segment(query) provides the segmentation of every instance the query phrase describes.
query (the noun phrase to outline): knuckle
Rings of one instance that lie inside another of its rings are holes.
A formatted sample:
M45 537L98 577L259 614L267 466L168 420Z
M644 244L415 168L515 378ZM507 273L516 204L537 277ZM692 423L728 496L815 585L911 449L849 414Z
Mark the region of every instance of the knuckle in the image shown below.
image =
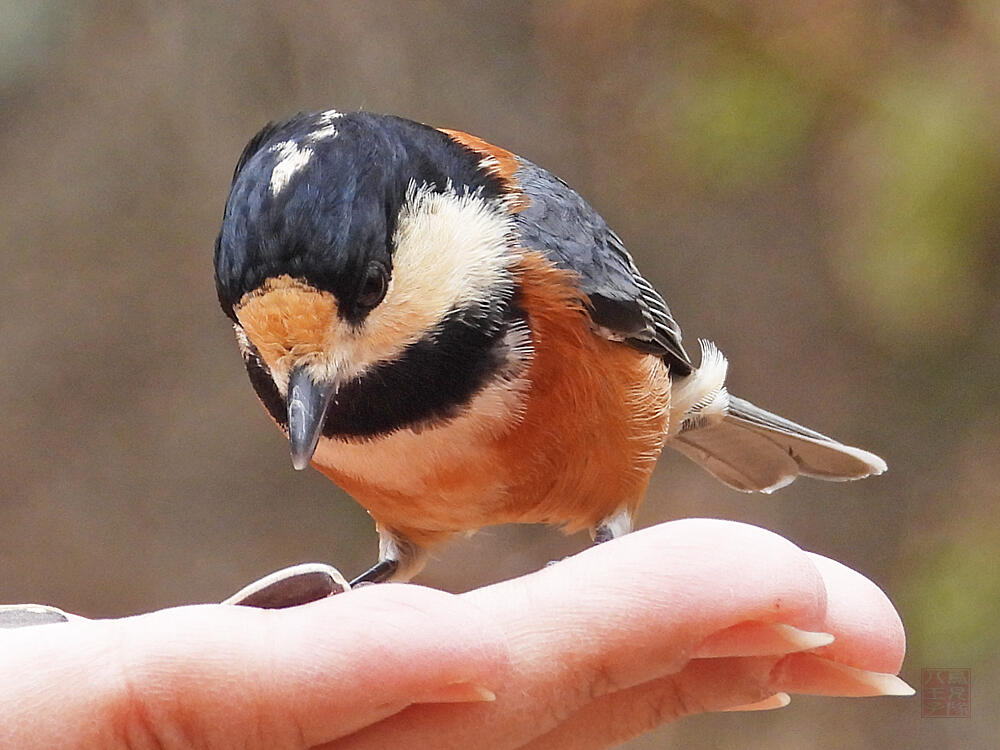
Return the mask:
M147 688L147 678L154 666L144 659L137 659L130 655L130 649L123 649L113 663L116 684L112 703L110 726L114 736L114 746L129 750L166 750L184 743L189 747L197 748L198 744L193 736L187 736L181 724L175 722L164 709L163 694L159 690L156 698ZM173 744L171 737L179 742Z
M614 670L606 663L596 663L585 670L585 674L580 682L582 691L583 702L589 702L600 698L606 695L617 692L623 687L618 677L614 674Z
M122 626L112 658L106 662L111 678L110 728L113 736L107 747L125 750L196 750L225 746L238 736L240 746L253 747L290 746L274 742L296 736L298 730L288 719L277 721L257 695L229 692L223 698L219 684L212 675L203 673L204 663L199 655L188 653L183 646L151 648L141 635L137 637Z
M698 708L677 682L672 679L663 679L631 689L624 695L614 710L607 712L606 719L609 725L604 730L607 736L617 743L645 734L664 724L672 722L688 714L697 712Z
M676 680L668 679L661 682L655 690L649 692L645 698L645 713L642 727L644 731L695 712L691 699Z

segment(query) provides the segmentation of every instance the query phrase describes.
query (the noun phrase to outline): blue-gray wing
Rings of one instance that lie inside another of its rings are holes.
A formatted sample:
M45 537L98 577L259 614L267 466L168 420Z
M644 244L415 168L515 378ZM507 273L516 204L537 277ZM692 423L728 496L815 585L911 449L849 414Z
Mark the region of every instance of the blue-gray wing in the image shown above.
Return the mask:
M661 356L669 366L673 375L685 375L693 371L693 364L682 346L680 330L664 300L641 274L620 239L593 208L562 180L534 164L520 159L515 179L527 199L527 207L514 215L516 227L524 247L543 252L558 267L574 271L580 275L581 290L588 296L590 315L599 332L614 340L621 341L641 351Z

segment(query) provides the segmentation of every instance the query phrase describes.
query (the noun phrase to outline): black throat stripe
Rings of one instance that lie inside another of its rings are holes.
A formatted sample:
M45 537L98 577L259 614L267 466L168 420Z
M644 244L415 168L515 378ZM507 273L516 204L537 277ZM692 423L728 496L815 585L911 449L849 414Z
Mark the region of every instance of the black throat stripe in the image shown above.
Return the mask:
M427 426L459 416L473 398L495 375L508 367L504 337L515 316L513 307L509 305L500 318L474 310L455 311L447 316L433 333L406 348L399 359L379 365L359 379L351 382L341 388L328 412L323 432L325 437L371 438L388 434L400 429Z
M507 302L499 310L464 309L451 312L433 332L405 349L398 359L378 365L361 377L342 386L328 410L322 434L327 438L370 439L390 434L401 429L426 427L458 417L479 391L510 368L509 353L505 338L508 331L522 316L514 302ZM286 405L263 362L252 347L245 361L252 385L274 420L287 430Z

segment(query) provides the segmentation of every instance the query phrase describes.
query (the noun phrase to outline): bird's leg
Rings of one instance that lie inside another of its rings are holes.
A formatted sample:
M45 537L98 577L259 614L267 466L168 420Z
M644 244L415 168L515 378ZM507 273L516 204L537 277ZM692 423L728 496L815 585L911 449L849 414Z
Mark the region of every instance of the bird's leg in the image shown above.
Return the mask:
M607 517L591 529L591 535L595 545L603 543L624 535L632 531L633 525L632 512L628 509L622 509ZM546 563L547 567L557 564L560 560L552 560Z
M363 573L350 581L350 586L353 588L361 584L385 582L392 578L398 567L397 561L393 560L380 560Z
M616 538L624 535L632 531L633 525L633 520L631 510L625 508L606 518L595 527L592 531L593 540L596 545Z
M401 534L380 524L377 526L379 534L379 561L373 566L350 582L352 588L360 584L394 581L407 581L420 572L426 563L427 555L425 550Z

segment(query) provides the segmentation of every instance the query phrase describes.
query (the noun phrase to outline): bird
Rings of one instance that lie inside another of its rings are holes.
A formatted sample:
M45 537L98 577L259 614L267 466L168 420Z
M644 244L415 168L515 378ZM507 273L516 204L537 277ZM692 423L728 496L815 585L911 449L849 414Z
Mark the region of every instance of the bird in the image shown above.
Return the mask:
M873 453L850 446L730 395L725 384L728 361L714 344L702 339L697 367L683 346L681 331L664 299L638 269L624 243L584 198L558 177L528 160L462 131L438 128L393 115L329 110L301 113L267 124L246 145L235 168L213 254L218 301L232 325L252 387L271 418L287 436L294 469L315 468L356 499L374 519L379 541L378 561L350 584L409 580L424 567L431 549L455 535L502 523L540 523L562 527L568 534L588 529L597 544L628 533L662 449L673 448L737 491L770 493L802 476L845 481L883 473L887 464Z

